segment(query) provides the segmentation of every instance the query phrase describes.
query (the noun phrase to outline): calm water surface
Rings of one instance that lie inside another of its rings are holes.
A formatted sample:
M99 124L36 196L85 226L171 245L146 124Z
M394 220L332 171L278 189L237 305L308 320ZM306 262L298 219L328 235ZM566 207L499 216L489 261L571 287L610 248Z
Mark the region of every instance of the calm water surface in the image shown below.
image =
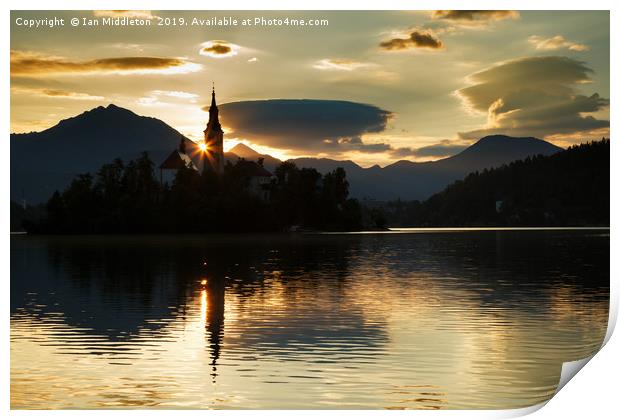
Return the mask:
M99 408L122 407L199 408L517 408L550 399L557 385L562 362L585 357L598 349L606 332L609 291L609 230L509 231L413 232L394 234L196 237L186 236L148 237L11 237L11 408Z

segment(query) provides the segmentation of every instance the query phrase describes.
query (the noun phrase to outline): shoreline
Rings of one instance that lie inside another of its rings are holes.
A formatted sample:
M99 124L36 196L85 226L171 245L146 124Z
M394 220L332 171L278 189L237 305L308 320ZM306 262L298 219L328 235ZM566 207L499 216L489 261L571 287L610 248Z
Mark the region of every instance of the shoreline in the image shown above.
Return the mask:
M567 226L563 227L553 226L542 226L540 227L397 227L382 229L373 229L354 231L314 231L310 230L300 231L278 232L218 232L196 233L102 233L29 233L25 231L10 232L10 236L27 236L48 237L105 236L184 236L192 237L211 236L232 236L253 235L262 236L266 235L279 236L299 236L322 235L345 235L368 234L391 234L424 233L466 232L519 231L576 231L583 230L610 231L610 226Z

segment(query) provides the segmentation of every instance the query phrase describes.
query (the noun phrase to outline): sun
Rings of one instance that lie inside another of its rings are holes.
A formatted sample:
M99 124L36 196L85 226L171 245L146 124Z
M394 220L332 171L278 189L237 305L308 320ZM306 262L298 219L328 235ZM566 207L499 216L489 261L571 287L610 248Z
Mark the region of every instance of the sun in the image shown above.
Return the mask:
M208 149L208 147L206 143L202 142L198 144L199 149L203 152L206 152Z

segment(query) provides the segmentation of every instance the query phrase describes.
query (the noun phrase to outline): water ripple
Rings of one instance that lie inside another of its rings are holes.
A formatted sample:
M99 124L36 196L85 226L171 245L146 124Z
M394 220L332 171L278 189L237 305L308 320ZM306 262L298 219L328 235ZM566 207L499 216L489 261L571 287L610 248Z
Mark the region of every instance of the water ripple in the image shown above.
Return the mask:
M374 408L399 409L514 408L545 401L555 392L562 362L585 357L598 349L606 330L609 289L609 236L605 231L402 232L397 234L218 237L112 237L40 238L23 235L11 239L11 408L102 408L125 407L202 408Z

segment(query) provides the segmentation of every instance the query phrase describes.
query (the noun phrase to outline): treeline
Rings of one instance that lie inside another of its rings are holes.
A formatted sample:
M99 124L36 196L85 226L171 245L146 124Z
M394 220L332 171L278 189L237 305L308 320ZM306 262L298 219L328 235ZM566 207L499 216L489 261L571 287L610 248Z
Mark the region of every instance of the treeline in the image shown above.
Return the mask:
M23 225L25 221L27 224L34 220L41 220L45 215L45 204L38 204L33 206L25 203L19 203L12 201L10 203L10 232L23 232L24 228Z
M340 168L324 175L313 169L296 167L293 163L284 162L276 169L274 178L266 186L266 199L254 194L249 187L253 167L240 159L235 165L228 162L220 176L208 171L200 173L189 168L179 170L170 185L160 183L156 178L154 164L145 152L141 157L126 164L119 159L102 166L96 174L78 175L64 191L54 193L45 206L45 215L38 220L26 220L21 224L28 233L70 233L74 234L117 233L194 233L217 232L270 232L300 229L344 231L361 229L362 225L362 210L358 201L349 197L349 186L344 169Z
M610 218L610 143L608 138L600 141L581 144L550 156L537 156L518 161L496 168L470 174L463 180L455 182L441 192L434 195L424 202L414 201L409 202L397 201L386 203L380 207L390 226L417 227L494 226L609 226Z

